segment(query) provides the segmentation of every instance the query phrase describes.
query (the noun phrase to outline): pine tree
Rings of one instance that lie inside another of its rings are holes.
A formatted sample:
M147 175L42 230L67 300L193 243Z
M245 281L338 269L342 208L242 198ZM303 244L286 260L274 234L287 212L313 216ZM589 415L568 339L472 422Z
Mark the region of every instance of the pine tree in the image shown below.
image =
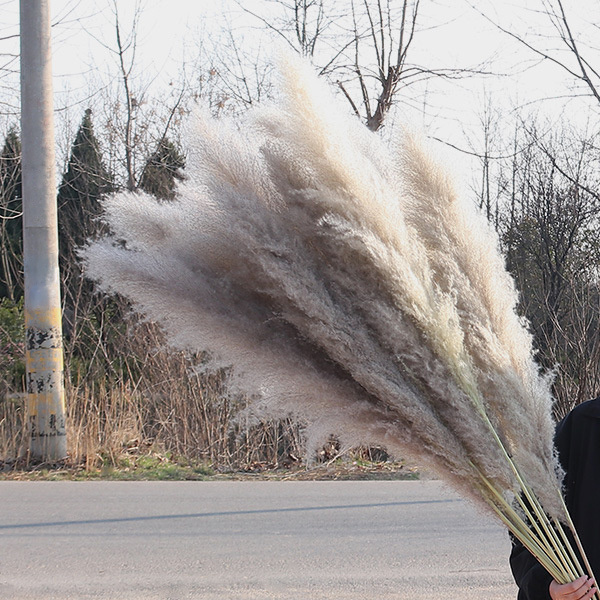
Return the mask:
M24 294L22 236L23 232L22 213L21 156L21 144L19 136L15 128L11 128L6 137L0 156L0 298L6 297L12 300L16 300Z
M100 198L113 190L112 178L103 164L99 143L94 133L91 118L91 109L87 109L72 146L67 170L59 187L58 198L59 231L62 257L71 258L76 248L84 243L87 238L94 233L95 219L100 212Z
M147 160L140 179L139 188L161 200L172 200L175 196L176 182L181 181L183 177L180 171L185 167L185 158L175 145L175 144L165 137L160 141L156 150Z
M91 116L92 111L87 108L73 143L67 169L58 190L58 220L63 307L63 331L67 339L77 340L87 318L88 323L94 311L98 308L93 297L93 286L83 275L77 252L87 239L97 234L100 225L97 219L101 211L100 201L103 196L113 191L112 178L103 163L99 142L94 133ZM66 349L67 355L71 349L67 344Z

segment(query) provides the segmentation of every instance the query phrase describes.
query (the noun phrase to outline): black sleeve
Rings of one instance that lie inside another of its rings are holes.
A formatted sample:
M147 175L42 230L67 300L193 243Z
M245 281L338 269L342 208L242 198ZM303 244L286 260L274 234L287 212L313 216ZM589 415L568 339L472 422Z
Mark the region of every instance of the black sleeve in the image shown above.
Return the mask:
M512 547L509 562L514 579L519 589L518 600L552 600L549 591L549 586L553 578L518 540L511 535ZM559 453L560 460L563 465L568 464L568 456L571 420L568 416L557 427L555 438L555 445Z
M553 578L517 539L511 536L512 546L510 557L510 566L515 581L519 589L518 600L552 600L548 589Z

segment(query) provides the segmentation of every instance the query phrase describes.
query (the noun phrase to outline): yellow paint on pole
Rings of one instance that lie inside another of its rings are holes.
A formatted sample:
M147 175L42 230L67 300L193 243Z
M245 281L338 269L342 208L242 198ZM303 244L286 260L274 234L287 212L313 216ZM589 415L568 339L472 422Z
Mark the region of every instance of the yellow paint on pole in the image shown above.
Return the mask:
M53 308L46 310L39 309L25 312L28 415L30 434L30 451L32 456L46 460L57 460L66 457L66 438L61 317L60 310Z

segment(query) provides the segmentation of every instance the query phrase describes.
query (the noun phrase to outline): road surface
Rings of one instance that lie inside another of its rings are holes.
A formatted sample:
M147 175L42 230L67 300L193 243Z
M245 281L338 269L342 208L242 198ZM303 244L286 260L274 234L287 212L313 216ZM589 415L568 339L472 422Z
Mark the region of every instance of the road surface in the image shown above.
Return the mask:
M436 481L278 482L21 482L0 481L0 599L5 600L185 600L481 600L512 600L517 594L506 563L510 542L502 529Z

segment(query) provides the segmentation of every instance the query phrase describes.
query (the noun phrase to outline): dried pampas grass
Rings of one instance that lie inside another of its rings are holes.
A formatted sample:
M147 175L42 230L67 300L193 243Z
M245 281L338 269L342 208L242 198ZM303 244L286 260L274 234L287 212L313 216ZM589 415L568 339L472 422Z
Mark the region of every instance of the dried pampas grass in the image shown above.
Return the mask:
M449 180L412 137L405 134L390 146L342 111L324 84L300 61L289 57L281 71L281 98L275 106L255 108L240 122L217 121L199 112L189 121L187 180L179 186L176 202L160 203L145 194L120 193L106 201L105 213L112 235L91 243L84 251L88 274L105 290L130 297L136 309L163 325L173 346L210 352L210 367L234 366L229 388L252 396L255 415L294 416L306 422L308 443L314 448L332 432L346 445L379 444L423 463L506 524L559 582L567 582L583 572L575 552L567 545L562 523L572 526L560 493L561 472L553 448L550 383L533 361L531 337L515 312L517 296L498 249L495 234L472 206L456 195Z

